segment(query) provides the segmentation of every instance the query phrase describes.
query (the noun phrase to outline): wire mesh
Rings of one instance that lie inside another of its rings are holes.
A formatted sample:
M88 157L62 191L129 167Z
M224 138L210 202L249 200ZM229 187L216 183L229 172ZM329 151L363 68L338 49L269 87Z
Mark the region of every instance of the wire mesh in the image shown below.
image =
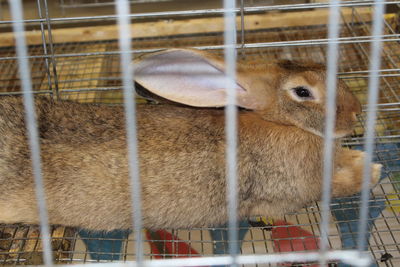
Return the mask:
M80 8L99 7L110 6L114 5L114 1L108 0L59 0L60 6L62 8ZM256 1L252 0L247 0L246 5L251 6L264 5L269 4L267 5L275 4L273 5L292 4L305 3L309 1L282 0L278 1L274 0L260 0ZM180 2L175 0L130 0L129 3L132 4L147 4L151 3L170 2Z
M399 19L394 16L386 16L384 32L386 40L383 45L380 85L374 155L377 161L384 165L384 178L375 189L369 202L371 207L379 208L381 199L386 203L386 209L380 211L370 231L371 236L368 242L368 248L379 266L397 266L400 262L400 221L399 216L400 202L400 83L399 76L400 66ZM102 41L53 43L55 58L45 53L43 45L32 45L28 47L32 79L32 88L35 93L47 94L52 93L56 82L60 92L60 98L84 102L107 104L122 104L123 100L119 49L117 40L106 40ZM322 63L326 62L326 42L319 42L327 39L327 25L318 25L296 26L250 30L245 29L244 44L248 46L238 58L243 61L262 62L285 58L299 60L307 59ZM135 236L126 231L112 238L108 234L100 233L84 236L78 229L53 226L52 231L52 251L56 263L73 263L114 261L118 260L129 261L135 259ZM349 40L359 39L353 42L342 42L339 47L339 76L359 98L366 110L366 101L367 83L370 73L368 69L371 33L371 18L366 18L358 8L354 8L350 19L342 16L344 21L341 27L340 37ZM214 256L215 247L219 244L211 238L210 231L227 230L224 226L220 228L178 229L156 233L144 230L144 257L150 259L183 257ZM14 225L0 225L0 264L44 264L41 254L42 246L39 237L39 230L36 226ZM268 222L262 225L253 222L251 227L241 227L240 230L248 230L241 246L241 254L263 254L276 252L283 241L287 241L290 247L300 246L299 250L310 251L308 238L300 238L300 245L291 238L278 238L273 234L280 229L290 230L289 226L275 226ZM223 32L189 34L133 38L135 50L143 50L173 47L201 47L206 48L223 47ZM342 239L357 239L357 232L353 231L352 225L358 221L347 217L346 211L359 212L350 205L360 200L349 197L331 204L331 210L345 215L330 222L328 241L329 249L342 250ZM21 92L17 61L14 47L1 47L0 52L0 94L4 95ZM316 237L320 237L319 227L321 219L320 203L316 203L298 212L287 215L284 220L309 232ZM358 124L352 135L343 141L345 146L356 147L363 145L363 134L366 117L360 115ZM87 244L91 241L96 241L98 248L89 250ZM122 248L105 252L103 247L117 248L122 241ZM188 244L193 250L180 250L183 244ZM222 55L222 49L214 49L210 51ZM344 226L350 230L346 233L340 231ZM227 240L220 240L220 245L226 246ZM144 99L138 98L138 103L146 103ZM52 69L52 65L56 65L57 73ZM354 4L363 2L354 0ZM296 45L292 45L297 41L302 41ZM45 62L50 58L56 60Z

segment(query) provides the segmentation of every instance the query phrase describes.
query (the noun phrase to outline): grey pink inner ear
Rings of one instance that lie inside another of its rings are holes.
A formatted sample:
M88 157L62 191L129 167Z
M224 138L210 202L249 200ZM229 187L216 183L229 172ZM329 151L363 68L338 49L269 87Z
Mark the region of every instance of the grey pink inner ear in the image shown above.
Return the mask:
M200 107L220 107L227 105L227 87L230 86L236 90L238 105L250 109L254 108L255 97L236 81L231 81L231 85L228 85L229 80L224 73L223 64L221 64L220 59L214 58L203 53L197 52L191 50L173 49L175 50L161 52L144 57L135 63L135 79L137 83L141 84L143 88L147 89L146 96L149 96L148 91L152 93L151 98L156 98L155 95L173 102L180 103L186 105ZM249 101L251 97L253 101Z
M188 106L178 102L172 101L170 100L153 93L144 87L139 83L135 82L135 90L138 95L149 101L154 103L167 104L179 106Z

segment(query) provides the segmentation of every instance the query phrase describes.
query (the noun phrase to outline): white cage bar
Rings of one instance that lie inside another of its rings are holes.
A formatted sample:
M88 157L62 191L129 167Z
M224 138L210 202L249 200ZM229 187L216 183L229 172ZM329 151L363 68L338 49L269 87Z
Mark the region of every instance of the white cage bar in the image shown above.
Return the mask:
M20 77L24 94L23 94L27 128L29 136L29 141L31 152L33 174L35 181L35 190L38 203L40 222L44 251L44 260L46 266L51 266L53 262L51 250L50 234L46 204L42 173L39 137L37 127L33 95L32 90L30 70L27 58L27 48L24 35L23 13L22 4L20 0L9 2L14 22L13 23L13 28L16 38L16 44Z
M322 210L321 233L321 252L320 265L325 267L326 263L325 254L328 247L328 242L330 214L331 192L333 161L334 130L335 126L336 114L335 110L336 108L336 95L338 59L338 45L337 40L339 36L339 22L340 10L339 6L342 1L331 1L331 4L329 18L329 24L328 39L333 41L328 43L327 75L326 85L327 91L326 100L327 104L326 109L326 122L324 138L324 157L323 180Z
M119 46L122 53L121 56L121 68L123 72L124 102L127 131L128 152L131 190L131 194L133 213L133 218L132 218L134 230L136 237L136 254L138 265L141 265L143 256L142 241L142 235L141 194L141 188L139 172L139 166L137 152L138 147L137 142L135 101L134 100L134 69L132 65L132 58L130 51L132 47L130 31L129 32L130 19L128 15L130 12L130 7L128 1L124 0L118 0L116 3L116 9L118 14L119 38Z

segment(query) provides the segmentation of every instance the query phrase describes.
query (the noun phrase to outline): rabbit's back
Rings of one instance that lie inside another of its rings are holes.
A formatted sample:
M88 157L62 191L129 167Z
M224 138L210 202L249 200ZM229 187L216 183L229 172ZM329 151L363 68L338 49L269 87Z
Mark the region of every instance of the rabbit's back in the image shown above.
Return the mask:
M70 102L54 102L45 98L37 98L36 103L37 120L41 146L42 165L50 219L54 223L82 226L84 220L87 227L105 229L114 228L118 225L123 228L130 226L130 201L128 164L126 146L124 111L122 107L89 105ZM147 226L176 225L179 217L178 210L186 211L180 214L186 218L181 218L182 226L194 224L199 218L189 215L187 211L199 210L210 202L217 203L223 201L225 195L215 194L209 195L202 193L224 187L224 181L220 179L221 169L217 162L223 162L224 155L222 147L223 136L216 120L223 120L223 111L215 110L215 115L205 111L196 112L189 108L176 109L165 107L144 105L139 107L137 112L140 173L142 178L143 196L144 221ZM7 106L10 111L1 114L2 130L8 135L0 148L1 164L0 169L1 191L6 193L0 199L1 204L9 204L13 211L9 218L19 218L23 221L33 223L32 218L38 219L33 214L36 210L29 146L27 142L21 98L11 97L0 99L2 107ZM202 118L206 114L213 119L205 119L193 126L193 118ZM13 142L17 135L21 136L18 143ZM10 197L17 192L24 197ZM93 214L103 214L104 218L100 219ZM12 114L19 118L16 121ZM207 178L210 183L204 183ZM207 215L198 213L201 217ZM14 146L11 150L11 141Z

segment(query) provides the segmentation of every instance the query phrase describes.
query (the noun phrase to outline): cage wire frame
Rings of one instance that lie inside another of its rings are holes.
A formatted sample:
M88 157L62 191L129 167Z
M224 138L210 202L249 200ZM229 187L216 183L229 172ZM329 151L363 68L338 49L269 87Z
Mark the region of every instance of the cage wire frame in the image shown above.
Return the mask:
M114 1L110 0L95 0L91 2L89 1L83 2L71 0L59 0L60 6L62 8L85 8L98 7L111 6L115 5ZM127 2L131 4L150 3L165 2L172 1L170 0L131 0Z
M368 74L369 84L365 145L367 153L366 166L371 162L375 139L374 131L377 109L385 106L377 105L379 77L383 75L397 75L388 73L394 70L380 70L380 56L382 41L400 41L399 35L394 33L387 35L382 34L384 5L390 3L399 3L395 1L349 1L343 2L334 0L329 3L319 3L303 4L296 6L290 5L255 7L246 8L241 0L241 7L236 7L235 1L224 0L224 9L174 12L160 12L148 14L130 14L128 0L120 0L115 2L118 13L114 16L107 16L107 19L116 19L119 26L119 51L109 53L121 56L121 68L123 72L124 106L125 105L128 140L130 173L133 188L138 189L139 180L138 176L134 110L135 104L133 96L134 88L131 55L135 53L154 51L158 49L131 50L131 38L128 26L132 18L145 18L150 16L167 17L172 15L181 16L190 16L198 14L223 14L225 19L224 44L213 46L200 46L199 49L223 49L227 66L227 85L230 85L235 76L236 50L241 51L247 48L292 45L302 45L310 41L246 44L242 28L240 45L235 43L237 30L233 26L236 15L240 14L243 26L244 12L254 12L270 10L317 8L329 8L330 12L329 36L325 39L313 40L313 44L328 44L328 78L327 87L330 94L328 98L326 136L325 143L324 180L321 233L321 252L253 255L239 255L237 244L236 199L236 164L235 153L236 143L235 136L236 128L235 121L236 113L233 88L228 86L229 103L226 109L228 189L229 209L229 233L230 255L184 259L144 260L142 248L141 225L138 205L140 190L135 190L132 197L134 201L134 227L136 234L136 260L135 265L158 266L196 266L205 265L275 263L306 261L318 261L323 264L330 260L339 260L355 266L368 266L371 261L370 256L362 252L366 242L365 237L369 191L367 186L370 178L369 172L364 170L364 181L360 221L362 225L358 241L358 250L328 250L327 242L330 200L329 187L332 149L334 115L332 108L335 102L334 95L337 66L338 45L344 43L371 42L372 50L370 57L370 66L368 71L350 73L350 75ZM34 116L32 83L28 61L36 56L28 56L23 31L24 23L40 23L43 36L43 46L48 74L53 65L53 77L57 77L55 58L62 56L76 56L76 54L62 55L55 55L51 38L51 24L66 20L75 21L84 21L90 19L102 19L98 17L62 18L50 19L48 13L38 19L23 20L22 5L20 0L10 2L13 20L0 22L13 24L16 40L17 56L2 59L18 59L28 126L28 130L41 217L41 231L44 250L45 265L50 266L53 262L51 251L50 234L41 179L40 146L37 136L36 123ZM371 36L359 38L347 38L339 37L339 8L345 6L363 6L368 5L376 7L373 22L373 32ZM50 92L58 94L58 82L48 80ZM46 50L45 31L43 25L47 25L47 34L49 38L49 51ZM47 13L47 1L43 1L44 7ZM388 103L389 107L395 103ZM114 263L120 265L125 263ZM38 0L40 10L40 0ZM50 87L54 84L55 88Z

